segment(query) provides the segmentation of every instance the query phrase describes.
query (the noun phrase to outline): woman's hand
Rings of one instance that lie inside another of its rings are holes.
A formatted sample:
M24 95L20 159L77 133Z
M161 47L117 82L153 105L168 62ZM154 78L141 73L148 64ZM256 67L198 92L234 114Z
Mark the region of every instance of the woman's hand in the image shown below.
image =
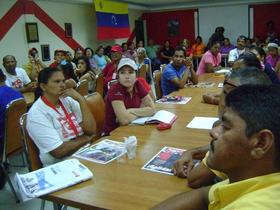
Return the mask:
M77 91L72 88L67 88L69 89L66 89L63 91L61 96L64 97L65 97L69 96L73 98L73 99L78 101L83 100L83 96L78 93Z

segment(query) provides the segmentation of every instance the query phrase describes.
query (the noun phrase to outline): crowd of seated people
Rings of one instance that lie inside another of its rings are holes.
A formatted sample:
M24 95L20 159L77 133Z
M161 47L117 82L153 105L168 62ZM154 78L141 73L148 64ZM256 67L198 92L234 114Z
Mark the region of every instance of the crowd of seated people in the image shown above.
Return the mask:
M203 95L203 102L218 105L218 110L219 121L215 123L210 133L212 140L210 144L203 147L187 150L181 159L175 162L173 171L176 176L187 178L190 187L203 189L205 193L212 195L211 203L218 199L212 193L221 186L215 184L213 188L200 188L228 178L233 179L235 175L226 167L218 167L216 162L221 161L218 156L214 158L213 149L217 144L217 149L222 155L218 141L225 136L228 123L224 116L232 117L232 112L238 115L237 121L246 121L246 124L250 123L240 113L239 107L231 102L240 95L239 87L247 84L256 85L280 84L280 65L279 44L274 34L270 34L269 42L264 43L258 38L251 40L241 34L237 39L236 46L232 45L229 39L224 37L224 27L218 27L210 38L208 44L204 44L201 36L197 36L193 44L186 38L181 40L177 46L172 46L169 40L157 44L151 39L146 47L141 40L136 47L134 42L123 43L122 45L100 46L94 51L91 47L75 49L73 58L70 51L59 49L55 50L53 62L47 67L39 58L37 49L33 48L28 51L28 62L21 68L17 66L16 58L10 54L3 57L4 70L0 70L0 95L4 97L5 104L1 103L1 127L3 131L3 114L7 103L14 99L23 97L21 93L30 92L36 92L36 100L29 110L27 120L27 129L30 136L38 148L41 160L44 166L63 160L84 145L92 142L93 136L96 132L96 122L89 109L84 97L74 90L81 81L86 80L89 85L89 92L95 92L97 76L102 76L104 83L105 119L102 136L109 135L117 127L127 125L137 118L152 116L155 112L155 98L152 88L152 71L160 69L160 65L165 64L161 77L161 88L164 96L183 88L189 83L196 84L200 75L207 73L212 73L224 66L232 67L232 73L226 78L221 94L211 93ZM260 145L260 148L251 149L253 154L251 158L247 157L252 163L256 160L264 157L268 150ZM180 198L176 197L161 204L168 206ZM257 172L247 177L242 175L243 180L260 176ZM274 170L263 172L264 176L269 176ZM257 93L252 90L247 94L253 97ZM0 150L4 136L0 136ZM195 167L194 160L202 160ZM234 106L236 110L226 109ZM154 208L162 209L162 205ZM3 95L5 91L10 95ZM227 60L223 63L222 57ZM276 91L271 87L271 92ZM241 149L236 145L236 150ZM262 133L268 134L268 130ZM228 181L224 185L230 185ZM235 180L238 184L240 180ZM258 152L262 148L262 152Z

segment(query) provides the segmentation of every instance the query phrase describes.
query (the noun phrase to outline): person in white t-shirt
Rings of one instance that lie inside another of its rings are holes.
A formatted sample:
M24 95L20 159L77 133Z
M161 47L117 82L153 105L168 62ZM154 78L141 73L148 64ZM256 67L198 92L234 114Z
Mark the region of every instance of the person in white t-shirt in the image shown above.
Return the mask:
M29 92L34 90L36 86L36 83L32 83L25 70L21 68L17 67L16 68L17 62L14 56L10 55L6 55L3 59L3 67L4 65L6 71L4 73L6 76L6 80L5 82L7 86L14 88L23 93L24 92Z
M229 53L228 58L228 62L230 66L232 66L234 62L238 59L239 55L240 55L245 52L246 48L245 50L246 42L246 37L242 35L237 38L237 46L236 48L231 50Z
M89 109L83 96L81 96L78 92L71 88L65 90L65 79L62 71L56 68L46 68L39 72L38 81L38 88L42 91L41 97L36 101L28 112L27 123L27 129L30 136L40 150L40 159L44 166L52 164L59 161L75 152L77 150L84 145L92 141L92 136L96 131L96 123Z

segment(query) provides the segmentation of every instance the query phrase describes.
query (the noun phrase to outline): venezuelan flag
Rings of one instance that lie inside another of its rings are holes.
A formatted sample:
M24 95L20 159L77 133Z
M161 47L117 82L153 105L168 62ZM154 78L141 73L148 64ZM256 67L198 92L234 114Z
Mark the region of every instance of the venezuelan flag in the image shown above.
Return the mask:
M94 0L95 7L97 20L97 30L98 28L97 39L99 40L114 39L121 38L125 38L129 37L130 33L129 21L128 14L128 4L124 3L119 3L110 1L100 0Z

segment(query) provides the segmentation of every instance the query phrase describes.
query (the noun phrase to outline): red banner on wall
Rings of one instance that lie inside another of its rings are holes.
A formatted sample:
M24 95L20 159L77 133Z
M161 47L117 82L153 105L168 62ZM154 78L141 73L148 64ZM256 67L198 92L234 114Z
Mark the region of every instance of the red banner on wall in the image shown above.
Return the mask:
M180 40L187 39L192 42L195 40L194 12L197 10L181 10L179 11L162 12L146 13L143 14L143 19L146 20L147 31L147 35L148 39L153 39L155 43L159 44L163 44L165 40L169 40L172 46L177 46Z
M277 36L280 36L280 4L263 4L259 5L252 5L251 8L253 8L253 12L254 30L254 36L257 36L261 38L261 39L265 39L266 38L269 31L267 27L267 23L270 21L274 21L274 32L276 32Z

